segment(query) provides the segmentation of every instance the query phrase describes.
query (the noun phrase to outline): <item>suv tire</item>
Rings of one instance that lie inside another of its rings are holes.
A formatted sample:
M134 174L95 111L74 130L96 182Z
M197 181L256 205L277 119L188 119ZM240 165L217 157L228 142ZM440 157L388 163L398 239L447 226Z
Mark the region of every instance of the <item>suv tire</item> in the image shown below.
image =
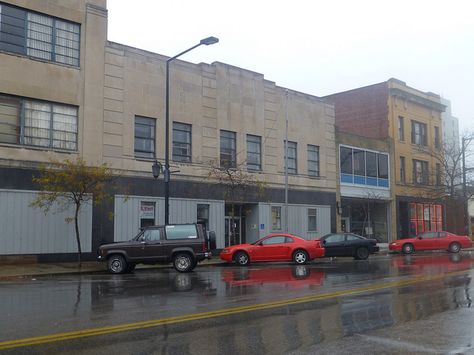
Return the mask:
M173 258L173 265L176 271L186 273L184 272L189 272L193 270L197 264L192 256L188 253L177 253Z
M108 270L110 273L119 274L125 273L128 269L128 265L125 259L122 255L116 254L109 257L107 265L108 265Z

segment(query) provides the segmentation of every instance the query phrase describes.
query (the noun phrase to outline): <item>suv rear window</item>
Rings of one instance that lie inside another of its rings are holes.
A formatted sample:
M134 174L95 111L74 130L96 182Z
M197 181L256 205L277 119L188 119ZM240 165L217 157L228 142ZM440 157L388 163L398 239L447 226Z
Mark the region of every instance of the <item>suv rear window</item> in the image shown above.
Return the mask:
M195 239L199 236L198 235L195 225L176 225L174 226L167 226L165 227L166 231L166 239L170 240L179 239Z

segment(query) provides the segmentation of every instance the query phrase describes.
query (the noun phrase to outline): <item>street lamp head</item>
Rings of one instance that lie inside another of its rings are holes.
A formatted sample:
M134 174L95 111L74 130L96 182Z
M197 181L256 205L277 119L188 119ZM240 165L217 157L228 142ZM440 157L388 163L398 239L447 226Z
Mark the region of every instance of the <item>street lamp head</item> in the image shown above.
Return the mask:
M207 45L211 45L216 43L219 42L219 39L215 37L212 36L201 40L200 42L201 46L202 44Z
M155 179L157 179L159 177L160 173L162 170L162 164L159 162L155 160L154 164L152 166L152 172Z

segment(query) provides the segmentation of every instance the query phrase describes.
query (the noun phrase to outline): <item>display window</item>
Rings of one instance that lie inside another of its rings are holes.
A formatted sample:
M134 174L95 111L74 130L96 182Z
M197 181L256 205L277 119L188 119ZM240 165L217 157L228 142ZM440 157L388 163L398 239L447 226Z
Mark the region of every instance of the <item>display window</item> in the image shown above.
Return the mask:
M414 236L420 233L428 231L441 231L443 223L442 218L442 205L437 204L415 203L410 203L410 211L409 215L410 217L410 235Z

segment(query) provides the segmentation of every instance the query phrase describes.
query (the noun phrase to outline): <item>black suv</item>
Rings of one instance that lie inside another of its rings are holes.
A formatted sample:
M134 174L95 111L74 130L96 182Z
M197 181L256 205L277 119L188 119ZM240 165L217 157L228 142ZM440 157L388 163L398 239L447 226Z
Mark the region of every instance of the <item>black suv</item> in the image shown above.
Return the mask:
M166 264L172 262L175 269L180 272L188 272L194 269L198 262L211 258L211 250L216 248L216 240L214 232L206 232L201 224L175 224L177 225L155 226L144 227L139 234L130 241L105 244L99 247L98 256L98 261L107 261L108 270L112 273L123 273L133 271L137 263L151 264L162 263Z

